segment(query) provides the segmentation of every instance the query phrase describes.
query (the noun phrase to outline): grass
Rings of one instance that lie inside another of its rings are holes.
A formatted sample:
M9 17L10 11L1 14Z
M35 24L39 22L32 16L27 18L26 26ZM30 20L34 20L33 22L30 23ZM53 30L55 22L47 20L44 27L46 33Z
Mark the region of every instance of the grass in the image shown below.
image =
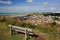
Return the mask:
M10 35L9 31L10 31L7 23L5 22L0 22L0 40L24 40L25 37L24 34L15 34L11 36ZM34 37L33 39L31 36L29 40L34 40Z
M4 24L7 24L4 22L0 22L0 40L5 40L10 39L9 30L8 26Z
M11 39L14 40L24 40L24 35L20 34L15 34L17 35L13 35Z
M10 36L9 30L10 32L8 25L8 23L4 22L0 22L0 40L24 40L24 35L22 34L17 34ZM48 29L46 29L47 27L42 28L44 27L35 29L33 30L37 30L34 32L40 36L43 35L43 39L44 37L46 40L60 40L60 32L55 31L55 29L53 27L49 28L48 26ZM35 38L32 38L30 35L29 37L30 39L28 40L35 40ZM45 38L45 37L46 37L47 38Z

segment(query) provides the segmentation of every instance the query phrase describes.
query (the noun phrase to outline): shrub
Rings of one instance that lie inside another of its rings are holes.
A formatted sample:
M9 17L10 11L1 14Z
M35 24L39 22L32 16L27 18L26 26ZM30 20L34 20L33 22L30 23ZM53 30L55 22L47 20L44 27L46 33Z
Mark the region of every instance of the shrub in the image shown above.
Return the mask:
M22 22L20 23L16 23L17 26L25 27L29 28L33 28L33 29L37 28L37 26L33 24L29 23Z
M52 22L51 25L53 28L56 24L56 22Z

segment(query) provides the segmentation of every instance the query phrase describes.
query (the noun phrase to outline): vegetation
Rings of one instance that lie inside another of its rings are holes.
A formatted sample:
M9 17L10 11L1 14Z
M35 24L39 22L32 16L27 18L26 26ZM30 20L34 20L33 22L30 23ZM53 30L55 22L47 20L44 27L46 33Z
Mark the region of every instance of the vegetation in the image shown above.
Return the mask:
M31 23L26 23L26 22L24 22L24 20L23 21L19 20L19 21L15 20L14 18L10 18L8 17L6 18L6 17L2 17L2 18L0 17L0 40L24 40L23 38L24 38L24 35L23 34L16 34L16 35L12 35L11 37L9 32L9 27L8 27L9 24L20 26L22 27L32 28L36 34L38 34L39 37L37 38L37 40L43 40L44 39L44 40L60 40L60 31L58 31L58 28L60 28L60 25L57 25L55 22L51 23L47 25L43 25L43 26L36 26L37 25L31 24ZM29 36L30 37L30 40L36 40L35 39ZM59 30L60 30L60 29Z
M53 28L56 24L56 22L52 22L51 25Z
M60 16L60 13L52 13L46 12L48 13L43 13L43 15L48 16L48 15L55 16Z

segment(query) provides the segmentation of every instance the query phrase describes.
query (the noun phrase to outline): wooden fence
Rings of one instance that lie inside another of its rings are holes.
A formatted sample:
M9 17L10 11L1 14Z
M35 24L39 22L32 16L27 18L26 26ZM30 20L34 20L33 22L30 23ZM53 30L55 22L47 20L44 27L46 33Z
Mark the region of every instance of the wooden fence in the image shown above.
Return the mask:
M32 30L32 29L20 27L12 25L9 25L10 29L10 33L12 36L13 32L13 31L20 32L25 34L25 40L27 40L27 36L29 35L34 37L38 37L37 36Z

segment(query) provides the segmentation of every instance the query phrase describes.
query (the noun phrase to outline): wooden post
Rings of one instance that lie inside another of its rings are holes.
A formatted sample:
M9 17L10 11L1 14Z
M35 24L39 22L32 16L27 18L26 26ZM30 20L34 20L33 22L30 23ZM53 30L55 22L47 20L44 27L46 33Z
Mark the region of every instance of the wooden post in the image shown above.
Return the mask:
M10 35L12 35L13 34L12 25L10 28Z
M11 36L12 27L11 25L10 30L10 34Z
M25 40L27 40L27 29L25 29Z

